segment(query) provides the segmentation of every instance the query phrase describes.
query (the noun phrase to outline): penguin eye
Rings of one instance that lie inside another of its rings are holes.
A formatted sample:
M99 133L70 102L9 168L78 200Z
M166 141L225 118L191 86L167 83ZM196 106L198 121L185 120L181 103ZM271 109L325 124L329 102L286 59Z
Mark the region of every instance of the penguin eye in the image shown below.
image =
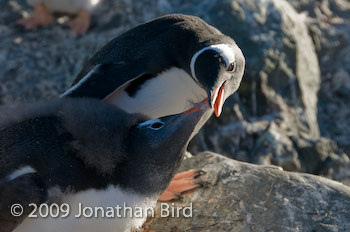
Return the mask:
M237 63L233 62L229 64L227 68L227 71L232 72L234 72L236 69L236 64Z
M164 125L164 123L160 122L156 122L152 124L149 126L151 129L157 130L161 129Z

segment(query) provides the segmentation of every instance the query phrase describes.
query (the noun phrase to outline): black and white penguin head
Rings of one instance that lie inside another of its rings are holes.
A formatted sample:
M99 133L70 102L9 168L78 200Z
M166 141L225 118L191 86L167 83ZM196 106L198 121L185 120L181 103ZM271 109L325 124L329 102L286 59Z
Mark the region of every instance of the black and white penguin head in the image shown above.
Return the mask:
M212 109L214 110L217 117L221 114L223 105L226 99L234 93L238 88L243 76L245 64L245 59L241 50L235 43L230 44L218 44L205 47L196 52L191 59L190 68L192 77L207 91L209 104Z
M209 109L207 105L204 104L200 104L183 113L163 117L146 121L138 124L131 133L132 137L130 147L135 152L128 151L132 153L139 154L140 152L150 154L148 155L163 157L165 163L172 163L174 158L180 159L179 155L185 150L197 124L201 118ZM160 160L159 158L154 160Z

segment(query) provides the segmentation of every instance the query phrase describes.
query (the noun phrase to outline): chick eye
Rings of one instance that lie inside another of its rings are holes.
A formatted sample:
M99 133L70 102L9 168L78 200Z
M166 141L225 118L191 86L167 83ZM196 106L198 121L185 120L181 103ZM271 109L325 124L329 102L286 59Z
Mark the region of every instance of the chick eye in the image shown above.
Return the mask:
M236 64L237 63L233 62L229 64L227 68L227 71L232 72L234 72L236 69Z
M164 126L164 123L160 122L156 122L154 123L149 126L151 129L158 130Z

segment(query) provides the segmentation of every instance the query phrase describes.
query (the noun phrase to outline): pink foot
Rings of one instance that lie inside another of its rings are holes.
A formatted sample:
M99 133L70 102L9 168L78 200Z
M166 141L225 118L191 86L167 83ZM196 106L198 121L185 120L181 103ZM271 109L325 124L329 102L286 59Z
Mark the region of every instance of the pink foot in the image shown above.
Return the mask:
M200 187L200 184L196 183L195 180L200 174L201 176L201 170L196 170L192 169L187 171L176 174L172 180L168 187L161 195L158 199L158 201L163 201L161 202L168 201L169 201L181 198L181 194L187 191Z
M91 13L86 10L80 10L77 15L73 20L69 22L69 25L72 31L80 35L85 34L89 27L91 22Z
M35 28L39 26L47 26L51 24L53 20L53 18L51 14L47 8L44 3L40 3L35 6L34 12L31 16L27 18L23 18L19 20L18 19L18 24L22 25L28 30Z

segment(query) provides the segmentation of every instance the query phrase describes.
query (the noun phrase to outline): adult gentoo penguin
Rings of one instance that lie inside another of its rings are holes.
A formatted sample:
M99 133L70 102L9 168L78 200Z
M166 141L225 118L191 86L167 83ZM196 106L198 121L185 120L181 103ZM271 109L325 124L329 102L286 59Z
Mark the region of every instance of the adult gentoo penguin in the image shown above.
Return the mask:
M127 206L134 210L138 207L153 207L159 195L166 188L179 165L194 128L202 116L209 108L202 104L180 114L149 120L145 116L138 114L130 114L97 100L81 99L62 99L62 100L19 106L1 112L0 127L0 232L54 232L58 231L93 232L99 231L108 232L125 232L142 225L147 215L146 213L139 214L129 213L123 214L123 207ZM49 210L55 202L60 206L55 211L49 211L48 218L39 214L39 205L47 202ZM99 212L94 211L91 217L80 213L82 207L99 208ZM22 216L14 217L10 212L13 204L22 204L23 211L15 207L14 213L23 212ZM115 212L108 217L105 211L103 215L101 210L111 210L107 207L121 207L120 213ZM27 218L35 206L28 207L32 203L37 205L36 218ZM60 204L69 204L69 214L67 215L67 205L61 210Z
M179 14L174 14L161 17L138 26L124 33L111 41L93 56L78 75L73 84L62 96L79 97L92 97L104 100L121 108L130 113L141 113L152 118L156 118L186 111L195 103L200 102L207 98L216 115L220 116L224 101L238 89L244 71L245 59L240 49L233 40L205 22L198 17Z
M62 96L77 97L90 97L97 98L121 108L130 113L141 113L152 118L156 118L186 111L195 103L208 99L210 107L215 111L216 117L221 114L223 105L226 99L236 91L240 84L244 72L245 60L241 50L233 40L199 18L194 16L178 14L164 16L142 24L124 33L111 41L93 56L78 75L73 84ZM200 129L212 113L208 112L197 126L196 131ZM175 194L169 193L163 200L176 198ZM176 188L170 192L183 192ZM192 187L188 186L186 190Z

